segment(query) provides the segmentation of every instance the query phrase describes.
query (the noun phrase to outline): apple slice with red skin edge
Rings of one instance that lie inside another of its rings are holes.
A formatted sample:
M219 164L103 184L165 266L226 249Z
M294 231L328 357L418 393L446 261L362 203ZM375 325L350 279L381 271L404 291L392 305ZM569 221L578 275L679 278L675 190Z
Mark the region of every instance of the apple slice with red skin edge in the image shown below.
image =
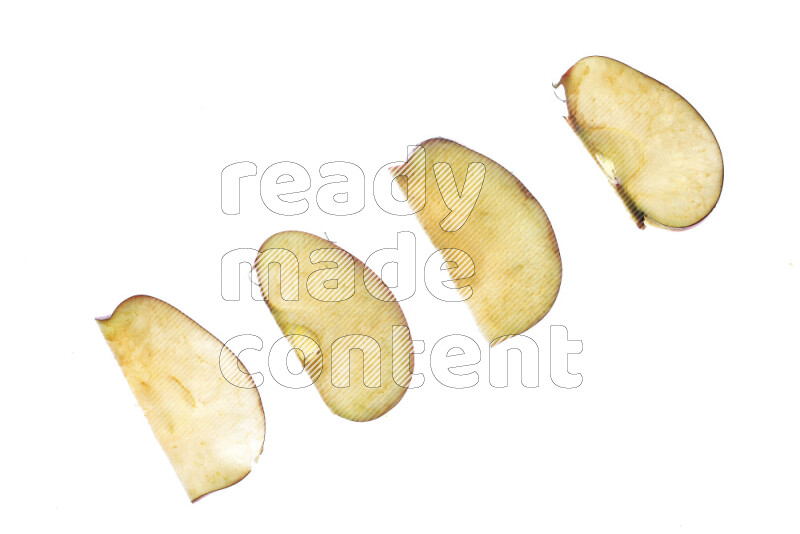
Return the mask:
M221 342L191 319L169 304L152 297L140 295L124 300L109 317L96 320L156 437L169 459L192 502L211 492L231 486L246 477L263 449L265 433L265 417L259 394L251 377L236 356Z
M645 222L658 227L678 230L692 227L701 221L713 210L721 194L723 179L723 165L721 151L713 133L699 113L679 94L660 82L618 61L606 57L592 56L580 60L568 70L554 87L564 86L569 116L566 120L606 175L639 227L644 228Z
M540 321L552 307L560 288L562 269L560 254L554 231L544 210L530 192L513 174L491 159L451 140L436 138L421 142L406 163L389 169L431 241L441 252L450 269L449 275L470 309L484 337L493 345L526 331Z
M349 420L360 422L376 419L391 410L405 394L413 371L413 348L408 326L400 306L387 286L363 263L343 249L318 236L299 231L287 231L275 234L266 240L261 247L255 264L263 296L276 322L291 344L326 405L334 414Z

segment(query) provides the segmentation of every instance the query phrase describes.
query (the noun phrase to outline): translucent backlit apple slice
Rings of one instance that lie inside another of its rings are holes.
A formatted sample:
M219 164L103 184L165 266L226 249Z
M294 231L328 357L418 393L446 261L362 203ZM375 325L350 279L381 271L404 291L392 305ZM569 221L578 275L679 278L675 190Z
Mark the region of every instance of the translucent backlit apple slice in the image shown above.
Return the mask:
M177 309L164 302L150 296L134 296L121 303L110 317L97 321L155 435L169 459L190 498L194 501L206 494L233 485L245 477L262 451L265 433L265 418L259 394L252 379L236 356L221 342Z
M279 327L287 337L325 403L334 414L353 421L368 421L384 415L399 402L405 393L413 371L412 342L403 312L387 286L363 263L329 241L308 233L289 231L272 235L261 247L255 264L263 296Z
M392 168L391 172L434 245L440 250L449 270L449 275L464 298L485 338L493 345L529 329L543 318L553 305L560 287L562 272L560 253L554 232L546 213L527 188L510 172L488 157L447 139L436 138L422 142L404 165Z
M587 57L579 61L564 74L558 84L564 87L569 115L566 119L607 176L640 228L645 228L645 221L661 227L680 229L695 225L707 216L715 206L721 193L723 178L723 163L719 146L713 133L699 113L680 95L662 83L618 61L603 57Z

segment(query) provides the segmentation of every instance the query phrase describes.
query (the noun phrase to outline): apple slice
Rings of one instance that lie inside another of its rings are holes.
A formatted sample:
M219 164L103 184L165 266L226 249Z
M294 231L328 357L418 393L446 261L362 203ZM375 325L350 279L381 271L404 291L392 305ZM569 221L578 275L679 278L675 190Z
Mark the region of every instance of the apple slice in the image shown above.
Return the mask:
M368 421L383 415L396 405L405 393L413 371L412 341L403 312L388 287L363 263L329 241L311 234L295 231L277 233L267 239L261 247L255 264L263 296L278 325L290 342L325 403L334 414L353 421Z
M561 258L553 229L545 212L526 187L511 173L493 160L453 141L437 138L422 142L404 165L392 168L391 172L427 234L441 253L450 270L449 275L470 309L483 335L493 345L529 329L543 318L553 305L560 287L562 272Z
M695 225L707 216L715 206L721 193L723 178L723 164L720 149L713 133L699 113L679 94L656 80L618 61L603 57L587 57L579 61L564 74L558 85L564 86L569 116L568 122L605 173L640 228L645 228L645 221L661 227L679 229Z
M265 433L265 418L259 395L252 379L236 356L221 342L177 309L164 302L150 296L134 296L121 303L110 317L97 321L153 431L192 501L214 491L233 485L245 477L262 451Z

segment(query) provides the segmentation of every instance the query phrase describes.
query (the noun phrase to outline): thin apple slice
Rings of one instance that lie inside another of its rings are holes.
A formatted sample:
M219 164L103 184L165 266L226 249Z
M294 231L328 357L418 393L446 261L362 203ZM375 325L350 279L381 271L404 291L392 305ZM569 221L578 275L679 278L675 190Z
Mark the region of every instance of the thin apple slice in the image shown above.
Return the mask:
M259 281L264 298L278 325L290 342L325 403L334 414L353 421L368 421L384 415L399 402L405 393L413 371L412 342L404 315L388 287L363 263L329 241L305 232L289 231L276 234L266 240L260 249L256 262Z
M227 347L199 325L175 308L164 302L150 296L134 296L121 303L110 317L97 321L153 431L192 501L214 491L233 485L245 477L262 451L265 433L265 417L260 398L252 379L236 356Z
M587 57L579 61L564 74L558 84L564 87L569 115L567 121L607 176L640 228L645 228L645 221L661 227L679 229L693 226L705 218L715 206L721 193L723 178L723 164L720 148L713 133L699 113L680 95L662 83L618 61L604 57Z
M513 174L491 159L450 140L438 138L422 142L404 165L392 168L391 172L427 234L451 268L449 274L469 307L483 335L493 345L527 330L540 321L552 307L560 287L562 272L561 259L554 231L544 210L530 192Z

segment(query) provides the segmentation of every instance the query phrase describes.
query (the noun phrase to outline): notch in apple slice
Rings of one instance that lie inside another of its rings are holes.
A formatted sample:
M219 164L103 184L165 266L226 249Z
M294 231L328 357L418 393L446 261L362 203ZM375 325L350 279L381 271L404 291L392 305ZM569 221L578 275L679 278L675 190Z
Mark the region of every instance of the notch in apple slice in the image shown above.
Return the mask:
M321 237L298 231L286 231L270 236L261 247L255 263L262 294L276 322L292 346L325 403L334 414L353 421L369 421L384 415L398 403L406 392L413 370L412 342L405 317L389 288L365 265L346 251Z
M426 233L442 255L451 278L470 309L484 337L493 345L529 329L545 316L554 303L560 287L562 272L561 257L553 228L544 210L528 189L510 172L493 160L451 140L435 138L420 143L404 165L389 169Z
M555 87L564 86L568 111L567 121L606 175L639 227L645 229L645 222L668 229L685 229L697 224L713 210L720 196L723 182L723 163L720 148L712 131L696 109L679 94L658 81L616 60L595 56L581 59L566 72Z
M259 394L252 379L236 356L221 342L191 319L172 306L156 298L139 295L123 301L109 318L96 320L156 437L169 459L190 499L194 501L211 492L231 486L246 477L263 449L265 433L265 417Z

